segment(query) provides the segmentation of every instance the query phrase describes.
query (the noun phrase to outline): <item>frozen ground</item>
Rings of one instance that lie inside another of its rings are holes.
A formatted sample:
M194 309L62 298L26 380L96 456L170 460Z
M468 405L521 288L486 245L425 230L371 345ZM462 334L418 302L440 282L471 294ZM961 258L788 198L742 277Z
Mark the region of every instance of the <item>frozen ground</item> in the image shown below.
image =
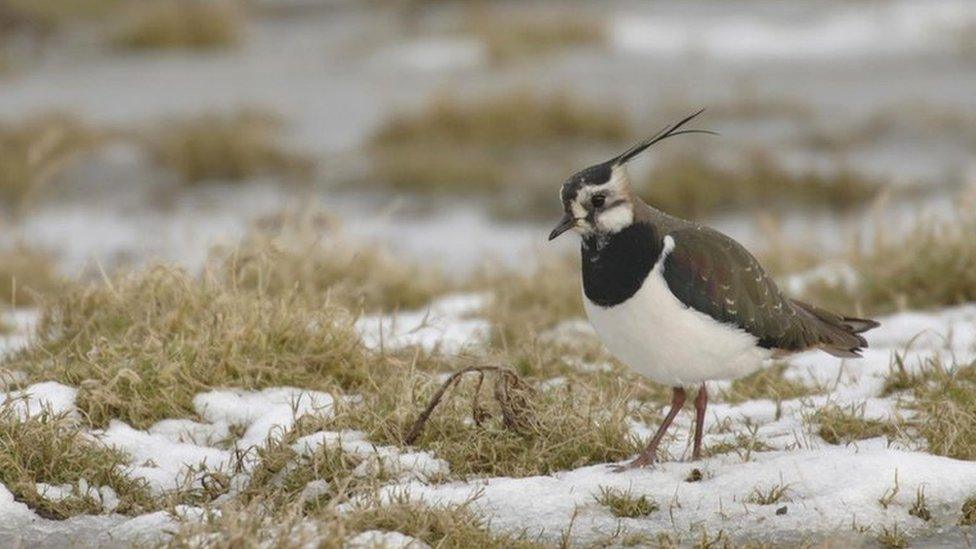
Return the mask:
M802 416L824 402L865 403L866 417L882 417L897 412L894 399L878 397L893 352L904 353L909 368L931 353L954 357L959 364L976 358L976 304L927 313L904 313L882 319L882 327L869 334L871 348L862 360L841 360L818 352L792 358L786 376L830 387L826 395L776 403L762 400L710 406L710 425L726 424L728 428L707 434L706 445L751 429L774 450L753 453L747 461L732 452L693 463L685 462L692 417L682 413L667 449L673 459L650 469L616 474L602 464L542 477L481 479L432 485L427 479L448 474L449 465L430 453L372 444L359 432L318 432L298 440L293 448L304 454L323 444L339 444L347 451L370 457L361 465L399 472L385 491L433 502L462 502L475 497L474 506L488 515L493 528L522 531L554 541L572 525L572 540L577 543L595 542L619 530L656 535L662 532L695 539L701 531L745 539L783 543L824 538L845 539L858 534L872 536L897 523L899 530L932 544L961 541L965 532L955 525L962 502L976 493L976 464L927 454L922 447L907 447L875 438L847 446L828 445L803 425ZM147 480L155 492L164 493L210 470L233 474L235 486L247 481L247 451L242 472L232 469L234 448L246 451L289 428L297 416L312 414L327 417L332 413L333 396L292 387L249 392L227 388L198 395L194 402L200 420L164 420L143 431L117 421L95 436L126 451L131 458L127 474ZM111 495L87 484L81 489L99 491L107 514L52 521L37 516L0 486L0 543L55 547L71 542L120 546L150 539L160 540L182 519L193 520L202 510L182 507L175 517L162 512L131 518L111 514ZM402 314L395 327L389 318L385 346L418 345L453 350L482 341L484 326L462 319L482 297L457 295L434 304L432 314ZM601 487L615 487L651 497L662 509L643 519L618 519L593 499ZM56 383L41 383L0 396L20 399L22 414L35 414L45 405L59 411L73 411L75 390ZM785 485L785 499L770 506L746 502L750 492ZM918 490L923 490L934 520L928 523L908 514ZM360 325L366 341L377 346L374 319ZM230 448L225 444L233 425L243 434ZM43 487L52 498L77 487ZM897 485L898 490L885 508L878 501ZM697 468L703 473L700 482L687 482L690 471ZM634 424L635 431L645 437L653 426ZM362 540L394 538L381 532L364 536ZM21 331L28 329L30 315L21 315Z

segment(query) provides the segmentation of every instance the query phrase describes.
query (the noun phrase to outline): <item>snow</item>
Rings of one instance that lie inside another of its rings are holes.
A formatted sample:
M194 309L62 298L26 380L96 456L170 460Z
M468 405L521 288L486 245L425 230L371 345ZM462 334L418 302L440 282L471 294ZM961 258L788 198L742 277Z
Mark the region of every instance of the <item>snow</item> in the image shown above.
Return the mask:
M365 344L371 348L380 348L397 349L410 346L418 346L428 350L436 349L446 354L453 354L485 341L489 333L490 324L481 318L473 318L473 314L483 307L490 298L484 294L457 294L435 300L424 310L401 312L393 316L383 315L366 316L357 322L357 328Z
M376 530L370 530L361 533L346 542L345 548L350 549L429 549L429 545L412 537L396 532L387 532Z
M851 5L787 20L742 12L732 16L710 17L689 17L685 14L626 15L614 19L611 35L613 45L622 51L664 56L695 54L736 61L770 59L845 59L874 55L892 55L952 48L952 37L976 22L976 15L969 0L931 0L923 3L902 0L880 3L867 10L861 6Z
M129 476L146 480L156 493L162 493L180 488L187 481L199 482L208 471L232 472L234 457L231 451L188 443L175 443L165 436L136 429L121 421L113 420L105 431L98 433L100 439L104 444L118 448L130 455L132 466Z
M615 473L603 464L547 476L518 479L500 478L436 486L411 483L408 488L411 497L433 503L463 503L480 493L473 506L489 514L494 527L515 531L527 528L529 534L555 540L568 526L577 508L581 509L572 528L576 544L595 541L621 523L627 532L652 534L673 531L689 533L702 526L713 534L721 530L733 536L782 543L794 542L819 535L848 531L853 517L864 525L889 525L894 521L908 531L922 527L922 521L908 515L918 487L923 487L932 512L950 515L976 488L976 466L970 463L930 455L886 449L882 440L864 441L857 447L828 447L754 454L754 460L743 463L735 454L716 457L701 463L668 462L651 469ZM593 500L600 487L616 488L651 497L662 509L642 519L617 519ZM787 484L787 501L765 506L744 501L754 489ZM877 501L894 486L897 473L899 490L886 510ZM698 482L685 482L693 468L701 468L705 478ZM785 504L788 509L787 515L775 516L775 510Z
M278 437L290 428L297 418L306 415L317 415L323 417L331 417L334 398L328 393L286 387L268 389L258 392L252 392L237 390L219 390L197 395L193 401L196 412L211 423L247 427L238 444L240 448L246 448L263 445L269 436Z
M77 393L77 389L55 382L43 382L31 385L24 389L0 394L0 406L8 403L12 410L22 418L37 416L46 411L54 414L67 413L72 413L76 410L74 404Z
M358 431L329 432L322 431L300 438L292 445L292 449L302 455L310 455L322 447L340 448L344 452L364 458L354 470L355 475L363 477L374 475L381 472L398 478L428 480L435 477L448 475L450 471L449 463L437 458L429 452L405 452L394 446L377 446L367 441L364 434Z

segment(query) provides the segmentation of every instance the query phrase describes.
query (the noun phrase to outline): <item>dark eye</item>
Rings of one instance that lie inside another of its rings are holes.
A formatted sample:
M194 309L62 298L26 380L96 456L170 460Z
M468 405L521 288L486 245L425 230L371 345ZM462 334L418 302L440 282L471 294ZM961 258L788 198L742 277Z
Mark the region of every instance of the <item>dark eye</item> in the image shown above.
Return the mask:
M605 196L601 194L598 194L591 197L591 203L594 207L599 208L603 206L605 202Z

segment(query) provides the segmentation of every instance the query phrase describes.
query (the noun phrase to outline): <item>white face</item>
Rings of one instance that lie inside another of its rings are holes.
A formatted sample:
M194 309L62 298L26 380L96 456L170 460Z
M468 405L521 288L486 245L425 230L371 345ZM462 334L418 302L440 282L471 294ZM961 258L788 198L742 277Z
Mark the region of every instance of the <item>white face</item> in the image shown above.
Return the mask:
M573 201L570 205L573 216L577 221L574 230L580 234L584 234L596 232L605 234L618 232L631 225L633 221L633 205L630 192L628 179L623 167L614 167L609 182L601 185L589 185L582 187Z

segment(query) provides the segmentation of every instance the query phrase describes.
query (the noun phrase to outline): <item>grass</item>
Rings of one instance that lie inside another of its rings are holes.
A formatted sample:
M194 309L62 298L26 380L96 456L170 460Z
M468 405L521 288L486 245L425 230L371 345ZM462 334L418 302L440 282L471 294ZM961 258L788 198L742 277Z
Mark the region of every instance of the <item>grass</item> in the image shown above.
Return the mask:
M98 145L102 138L101 134L74 117L63 113L48 113L24 119L16 123L0 122L0 165L4 166L0 173L0 208L19 214L41 190L47 184L59 175L72 159Z
M772 505L780 502L784 500L790 488L788 484L777 484L766 488L759 486L755 487L751 493L746 497L745 502L761 505Z
M115 278L109 282L72 290L45 310L34 344L5 361L7 368L25 370L34 380L55 380L80 388L77 404L91 424L100 426L117 417L140 429L169 417L193 417L192 397L214 387L233 386L248 388L290 385L316 389L342 384L351 386L363 380L363 365L367 360L346 310L296 294L280 299L232 288L209 277L194 277L174 268L157 267Z
M257 291L261 294L282 297L295 294L317 298L328 295L330 301L342 304L353 310L379 310L416 309L426 305L434 298L451 290L453 286L437 268L399 260L385 248L357 243L344 236L329 218L313 211L297 214L288 214L255 226L235 248L215 252L219 267L237 287Z
M135 2L129 5L128 21L113 40L117 47L129 50L163 50L167 49L208 50L226 48L240 43L246 30L246 18L242 6L233 0L155 0L148 2Z
M976 525L976 496L967 499L963 504L961 508L961 515L959 520L959 524L965 526L971 526Z
M483 384L476 382L477 374L471 374L474 379L464 381L447 396L431 417L416 443L420 448L431 451L450 464L452 474L461 477L476 475L523 477L550 473L597 463L619 461L637 452L641 444L630 433L627 421L628 414L629 387L624 383L617 384L614 391L597 389L587 383L570 381L558 390L540 391L531 384L498 388L495 377L489 377ZM336 422L338 427L365 431L371 440L385 444L402 444L408 428L439 385L431 375L420 371L431 367L430 361L420 358L400 369L400 375L374 379L371 389L363 394L363 401L339 412ZM508 397L504 410L490 395L502 389Z
M709 457L733 452L744 462L750 462L753 452L763 452L773 450L773 448L759 437L757 427L751 425L746 427L745 431L737 433L733 439L708 445L703 451L704 455Z
M472 14L466 18L468 22L465 34L479 37L486 45L489 61L495 64L509 63L521 59L543 56L574 48L603 46L607 41L607 30L602 21L595 17L581 16L566 12L554 13L523 14L516 17L509 13L503 15L483 11Z
M909 541L904 532L900 530L897 523L893 523L890 529L887 527L882 527L882 532L877 536L877 541L880 546L891 549L901 549L910 547Z
M429 505L415 502L397 501L383 505L372 500L367 504L357 505L340 513L333 510L305 515L297 506L284 511L271 512L258 502L245 506L225 506L201 523L186 522L166 546L173 548L200 547L202 539L207 547L228 548L247 546L257 543L262 546L279 547L312 546L330 548L343 547L359 533L376 530L401 533L413 537L430 546L448 549L461 549L471 547L483 547L487 549L539 549L549 546L534 541L523 534L509 534L490 531L488 521L470 508L470 504L448 505Z
M699 154L675 155L665 159L653 169L645 181L637 189L641 197L649 204L670 214L689 219L700 219L731 211L742 210L761 211L779 207L808 208L823 208L833 210L851 209L865 204L877 195L881 187L880 183L852 172L842 171L831 174L821 174L814 172L796 173L784 168L771 155L755 152L745 157L743 166L725 167Z
M270 112L254 109L245 109L227 113L213 113L173 119L163 123L161 129L148 137L149 145L159 163L179 174L187 185L195 185L210 181L241 181L261 176L280 176L299 179L310 176L315 165L310 157L289 149L282 141L281 135L284 125L279 117Z
M808 396L822 392L816 388L811 388L800 382L786 378L785 374L787 363L777 363L769 367L759 370L747 376L734 380L728 388L722 391L721 396L722 400L731 403L741 403L749 400L770 399L779 402Z
M578 259L575 255L544 256L531 271L522 273L504 269L489 270L479 274L472 283L472 288L489 289L493 296L480 314L492 323L493 329L493 340L500 345L515 344L571 318L583 318L582 293L578 271Z
M8 488L17 500L23 502L40 515L49 518L61 519L80 513L101 514L104 506L96 495L99 487L110 487L119 497L119 506L114 511L125 514L143 513L157 506L144 482L131 479L123 471L128 462L126 456L114 449L103 446L84 433L68 415L48 412L26 419L19 414L16 407L7 404L0 407L0 483ZM47 499L38 492L37 482L54 485L73 484L72 494L63 499ZM84 489L85 483L93 488L94 493Z
M920 484L916 492L916 499L909 511L909 515L914 516L923 521L927 522L932 519L932 514L927 504L923 488Z
M864 405L852 405L844 407L834 404L829 404L815 411L807 420L817 426L816 432L824 441L830 444L849 444L855 441L883 436L893 440L899 433L900 429L897 421L893 419L886 421L864 418Z
M971 404L976 401L976 362L972 363L947 367L937 359L928 359L914 375L905 374L903 369L893 369L886 382L886 387L910 388L911 399L902 402L902 406L915 412L910 422L912 427L927 443L929 453L965 460L976 460L976 412Z
M879 225L870 236L870 245L855 246L847 254L847 259L857 276L857 285L853 287L821 281L807 287L805 297L822 306L843 312L861 312L867 314L878 314L910 309L923 309L955 305L976 300L976 239L971 238L976 231L976 214L961 210L947 219L921 219L897 230Z
M0 305L8 305L14 307L27 307L39 305L44 299L58 295L68 284L58 273L54 259L45 253L21 244L8 248L0 248Z
M556 184L546 166L570 164L572 146L591 144L615 147L622 146L631 134L622 112L586 104L566 96L544 96L527 92L516 92L465 102L443 97L437 98L418 113L395 115L385 122L370 139L368 155L372 162L371 181L397 189L423 193L446 193L458 195L483 195L509 186L536 190L545 185L551 200ZM519 201L536 203L536 197L527 200L524 191Z
M629 491L601 486L598 493L593 498L601 505L607 507L614 516L620 518L638 518L645 517L658 510L658 506L655 502L644 495L635 495Z
M120 0L0 0L0 21L15 27L28 26L45 29L53 28L78 20L89 20L108 15L120 5Z

